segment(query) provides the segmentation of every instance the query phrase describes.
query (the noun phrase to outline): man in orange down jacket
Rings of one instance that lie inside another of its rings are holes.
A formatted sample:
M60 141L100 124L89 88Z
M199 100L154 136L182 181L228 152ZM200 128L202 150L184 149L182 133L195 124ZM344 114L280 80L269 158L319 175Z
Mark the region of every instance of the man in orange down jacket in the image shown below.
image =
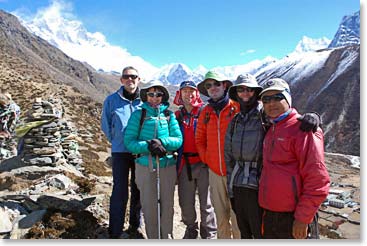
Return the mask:
M237 223L235 214L232 209L227 191L226 165L224 155L224 139L228 125L236 113L238 113L240 108L238 103L229 99L228 90L232 83L231 81L225 79L220 75L210 70L205 76L204 80L197 85L198 89L200 93L210 98L207 104L202 111L199 117L195 137L196 146L201 160L209 166L209 182L211 198L216 216L217 224L217 239L240 239L240 232Z

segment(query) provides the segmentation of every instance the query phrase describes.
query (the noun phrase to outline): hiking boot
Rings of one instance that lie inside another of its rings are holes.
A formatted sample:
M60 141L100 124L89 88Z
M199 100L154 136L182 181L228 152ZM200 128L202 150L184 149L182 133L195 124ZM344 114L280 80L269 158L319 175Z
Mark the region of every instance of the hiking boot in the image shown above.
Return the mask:
M146 237L143 231L140 227L136 228L130 226L126 231L126 232L129 236L127 237L130 239L146 239Z

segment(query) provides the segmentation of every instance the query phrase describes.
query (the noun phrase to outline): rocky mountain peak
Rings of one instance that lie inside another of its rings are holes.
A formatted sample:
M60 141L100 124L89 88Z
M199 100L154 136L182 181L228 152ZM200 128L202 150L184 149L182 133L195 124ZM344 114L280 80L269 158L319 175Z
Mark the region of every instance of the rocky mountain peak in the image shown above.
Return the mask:
M329 46L329 48L333 48L342 46L346 46L356 44L360 45L360 13L359 11L351 15L344 16L334 37L332 41Z

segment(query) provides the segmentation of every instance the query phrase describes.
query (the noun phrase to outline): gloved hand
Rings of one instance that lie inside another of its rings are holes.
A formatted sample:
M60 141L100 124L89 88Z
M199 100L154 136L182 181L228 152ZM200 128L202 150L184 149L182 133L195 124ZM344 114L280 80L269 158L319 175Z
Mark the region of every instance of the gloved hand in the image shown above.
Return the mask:
M301 121L300 130L305 131L303 132L308 132L312 130L314 132L316 132L318 128L321 124L321 117L316 113L305 113L305 114L297 118L297 120Z
M166 155L167 153L166 149L164 147L159 139L153 139L151 140L147 140L148 146L149 151L150 151L153 156L157 156L161 158L162 157Z

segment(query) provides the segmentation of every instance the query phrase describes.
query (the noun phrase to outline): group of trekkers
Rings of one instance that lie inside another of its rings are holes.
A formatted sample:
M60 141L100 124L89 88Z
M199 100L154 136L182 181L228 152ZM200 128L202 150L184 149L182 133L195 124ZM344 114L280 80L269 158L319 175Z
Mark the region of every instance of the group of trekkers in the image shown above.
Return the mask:
M183 239L292 239L319 238L317 219L318 208L328 194L330 182L324 159L324 140L320 116L313 112L300 115L293 106L289 84L281 78L271 78L260 85L252 74L240 74L234 82L213 71L207 72L203 81L196 84L190 80L182 81L173 101L179 108L175 113L169 110L169 92L161 81L155 80L140 84L138 69L130 66L123 69L120 89L106 98L103 105L101 126L111 144L113 187L110 201L109 238L128 238L173 239L174 194L176 183L183 222L186 227ZM130 184L130 196L129 227L124 231L124 224ZM199 221L195 207L196 193L198 193L200 216ZM202 101L201 94L209 98L206 104ZM142 230L142 218L144 218L145 231Z

